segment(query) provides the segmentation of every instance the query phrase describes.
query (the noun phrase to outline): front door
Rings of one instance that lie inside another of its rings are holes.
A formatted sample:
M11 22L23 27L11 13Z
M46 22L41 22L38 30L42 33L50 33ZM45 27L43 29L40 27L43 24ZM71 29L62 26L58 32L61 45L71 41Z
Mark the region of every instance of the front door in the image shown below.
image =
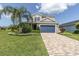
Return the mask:
M37 29L37 25L35 24L33 24L33 30L36 30Z

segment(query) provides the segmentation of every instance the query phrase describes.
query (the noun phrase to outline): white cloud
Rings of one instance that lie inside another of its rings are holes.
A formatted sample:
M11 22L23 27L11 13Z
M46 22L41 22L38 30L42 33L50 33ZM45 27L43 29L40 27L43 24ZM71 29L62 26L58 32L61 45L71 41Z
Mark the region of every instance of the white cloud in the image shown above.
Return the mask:
M68 6L73 6L77 4L75 3L43 3L40 5L41 9L40 7L39 12L45 13L49 13L47 14L52 13L56 13L63 12L63 11L68 9L70 7Z
M12 14L7 15L3 14L1 16L2 18L6 17L4 18L10 18Z
M34 6L37 8L35 9L40 9L40 6L38 5Z
M7 15L3 14L1 16L2 18L6 17L4 18L10 18L11 16L11 14ZM3 7L0 3L0 10L4 9L3 8Z

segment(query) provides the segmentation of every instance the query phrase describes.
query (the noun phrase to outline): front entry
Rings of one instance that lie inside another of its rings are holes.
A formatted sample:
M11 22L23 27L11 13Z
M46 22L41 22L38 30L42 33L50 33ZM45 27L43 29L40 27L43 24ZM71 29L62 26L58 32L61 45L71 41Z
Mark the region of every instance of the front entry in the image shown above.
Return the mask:
M32 25L34 31L35 30L37 29L37 25L35 24Z
M51 25L40 25L40 31L43 32L51 32L49 33L53 32L54 34L55 30L55 26Z

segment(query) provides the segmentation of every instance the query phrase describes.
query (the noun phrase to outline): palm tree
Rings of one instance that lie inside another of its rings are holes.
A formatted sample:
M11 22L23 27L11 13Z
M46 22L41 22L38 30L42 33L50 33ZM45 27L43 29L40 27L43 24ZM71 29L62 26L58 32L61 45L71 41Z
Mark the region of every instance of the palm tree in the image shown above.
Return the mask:
M22 18L26 18L27 20L31 20L32 21L33 20L30 12L28 11L23 7L19 8L15 8L8 6L6 7L4 7L3 10L0 10L0 17L4 12L5 16L7 13L7 15L11 14L11 19L13 23L13 25L15 25L15 21L18 19L19 24L22 23ZM20 26L19 26L19 28L22 28ZM20 30L22 29L20 29L18 29Z
M24 17L28 20L26 21L31 24L31 29L32 27L33 19L31 14L28 10L27 13L26 13L22 16Z
M19 24L23 23L22 22L22 18L26 18L28 21L28 23L30 19L31 21L33 20L30 12L28 11L23 7L22 7L18 9L17 10L15 14L19 21ZM22 29L19 25L19 29L20 31L19 32L23 31L20 29ZM32 21L31 23L31 25L32 25ZM32 27L32 26L31 26L31 27Z

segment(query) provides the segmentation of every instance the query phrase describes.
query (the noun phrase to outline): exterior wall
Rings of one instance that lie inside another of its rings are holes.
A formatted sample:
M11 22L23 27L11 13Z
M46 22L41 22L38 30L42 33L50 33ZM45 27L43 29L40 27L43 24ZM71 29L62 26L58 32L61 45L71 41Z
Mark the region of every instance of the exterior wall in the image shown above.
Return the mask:
M55 32L58 33L60 32L59 25L57 24L55 24Z
M56 24L55 18L47 17L49 16L42 18L42 16L38 15L34 15L33 18L33 22L37 24L37 28L40 28L40 25L51 25L55 26L55 33L59 33L59 25ZM36 23L35 18L36 17L40 17L40 21L37 21ZM45 20L46 19L48 20Z
M43 19L42 18L40 15L34 15L33 18L33 22L38 22ZM35 18L38 17L41 19L39 21L35 21Z
M41 25L51 25L55 26L55 24L51 24L47 23L48 24L39 24L39 28Z
M62 27L67 31L74 32L76 29L74 25L70 26L68 26Z

